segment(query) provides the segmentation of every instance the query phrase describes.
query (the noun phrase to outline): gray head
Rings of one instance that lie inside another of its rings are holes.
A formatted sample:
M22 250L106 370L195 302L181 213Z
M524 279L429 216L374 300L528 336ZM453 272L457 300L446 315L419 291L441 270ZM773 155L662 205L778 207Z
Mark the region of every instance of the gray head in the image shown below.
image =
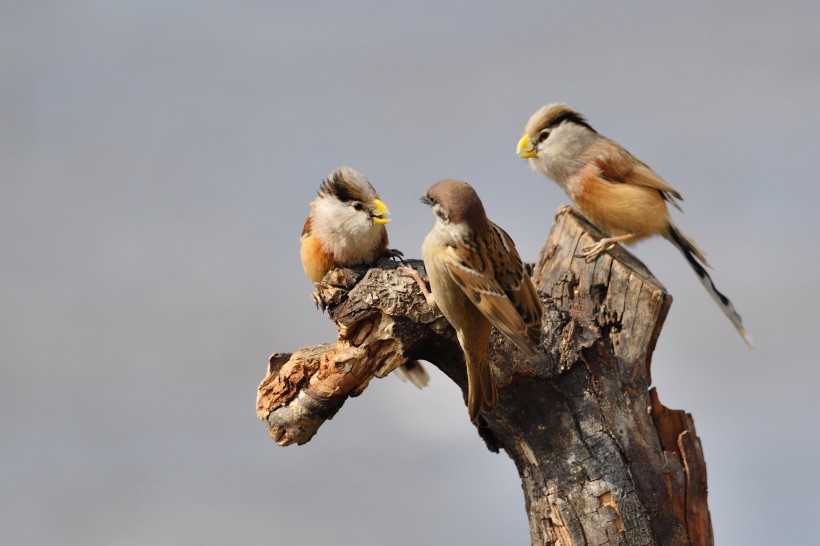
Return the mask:
M529 119L525 127L523 135L518 144L517 152L520 157L527 158L534 156L539 145L550 136L553 130L565 123L575 124L596 132L588 123L581 113L566 104L554 103L545 106L536 111Z
M580 113L566 104L555 103L542 107L531 116L525 127L524 133L518 143L516 153L522 158L528 159L533 168L563 186L568 176L575 172L586 163L585 152L594 141L601 138Z

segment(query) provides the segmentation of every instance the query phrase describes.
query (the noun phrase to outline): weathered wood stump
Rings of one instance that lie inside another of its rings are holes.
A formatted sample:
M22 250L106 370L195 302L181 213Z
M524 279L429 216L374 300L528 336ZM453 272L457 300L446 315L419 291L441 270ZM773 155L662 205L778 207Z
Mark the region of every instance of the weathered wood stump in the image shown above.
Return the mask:
M498 332L494 332L490 354L499 389L499 406L476 425L489 450L504 449L517 465L524 490L533 545L659 544L714 544L706 496L706 472L701 447L690 414L664 408L651 384L649 362L672 299L641 262L618 246L589 264L576 254L602 235L568 207L561 207L532 274L544 304L543 351L540 357L529 360ZM430 310L412 279L397 273L395 263L382 259L372 268L336 270L320 285L319 296L340 329L337 344L303 348L292 354L274 354L258 392L257 415L266 422L271 436L280 445L307 443L324 421L335 415L348 396L360 395L373 377L383 377L410 359L424 359L436 365L462 388L466 398L466 373L461 351L447 320ZM425 273L419 260L408 263Z

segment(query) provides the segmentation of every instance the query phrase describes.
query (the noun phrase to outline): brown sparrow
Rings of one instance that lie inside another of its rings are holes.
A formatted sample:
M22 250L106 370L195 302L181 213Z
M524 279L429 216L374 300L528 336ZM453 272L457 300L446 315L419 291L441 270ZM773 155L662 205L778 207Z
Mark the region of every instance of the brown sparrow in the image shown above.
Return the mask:
M667 204L680 208L677 201L682 199L681 195L649 167L636 158L617 143L598 134L581 114L566 104L550 104L539 109L530 117L517 147L517 155L528 160L533 169L553 180L569 195L584 216L609 236L582 250L582 254L589 262L618 243L632 244L647 237L659 235L667 239L682 252L708 292L718 304L748 345L753 346L751 338L744 329L741 318L728 298L718 291L706 270L708 266L704 253L672 223Z
M456 180L442 180L431 187L421 201L431 206L436 216L435 224L423 243L422 254L432 293L427 288L415 270L405 269L418 283L430 306L439 309L454 328L465 356L468 382L467 406L471 421L477 420L480 413L490 412L497 404L497 390L488 359L488 349L492 325L496 327L529 356L536 356L541 336L542 306L531 279L527 274L512 240L503 230L488 219L479 197L469 184Z
M331 269L372 263L380 256L401 257L401 252L387 248L388 238L385 226L390 220L388 207L379 199L378 194L370 182L360 173L349 167L340 167L327 176L322 183L317 196L310 204L310 212L304 224L301 240L301 261L308 278L315 283L320 282ZM399 378L409 380L420 388L426 386L429 379L428 373L420 363L412 361L397 370Z

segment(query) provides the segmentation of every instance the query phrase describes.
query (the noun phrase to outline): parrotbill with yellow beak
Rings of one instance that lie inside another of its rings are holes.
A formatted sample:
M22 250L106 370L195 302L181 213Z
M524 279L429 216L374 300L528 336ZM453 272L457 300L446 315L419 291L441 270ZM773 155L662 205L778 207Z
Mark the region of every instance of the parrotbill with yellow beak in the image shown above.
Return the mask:
M582 254L589 262L618 243L631 244L648 237L658 235L668 240L681 251L705 288L729 319L751 349L753 344L742 323L742 319L728 298L718 291L706 269L708 264L704 253L672 223L667 205L681 209L677 202L682 199L680 194L654 171L618 144L595 131L581 114L568 105L555 103L542 107L531 116L516 149L519 157L527 159L534 170L555 181L567 194L585 217L608 235L594 244L583 249Z
M362 174L349 167L340 167L326 177L321 185L317 197L310 203L310 212L304 224L301 240L301 261L308 278L315 283L320 282L331 269L372 264L379 256L401 257L401 252L388 249L388 237L385 225L390 222L389 210L372 185ZM400 378L408 380L420 388L428 384L429 374L419 362L411 361L397 371Z

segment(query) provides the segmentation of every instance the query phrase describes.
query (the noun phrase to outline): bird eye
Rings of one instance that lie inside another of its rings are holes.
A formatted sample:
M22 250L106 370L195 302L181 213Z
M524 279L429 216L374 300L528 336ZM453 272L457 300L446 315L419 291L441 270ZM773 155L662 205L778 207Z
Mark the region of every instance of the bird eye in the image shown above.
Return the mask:
M550 129L543 129L540 133L538 139L539 143L543 141L550 136Z
M358 211L360 211L364 209L364 205L360 202L354 202L353 204L353 208Z

